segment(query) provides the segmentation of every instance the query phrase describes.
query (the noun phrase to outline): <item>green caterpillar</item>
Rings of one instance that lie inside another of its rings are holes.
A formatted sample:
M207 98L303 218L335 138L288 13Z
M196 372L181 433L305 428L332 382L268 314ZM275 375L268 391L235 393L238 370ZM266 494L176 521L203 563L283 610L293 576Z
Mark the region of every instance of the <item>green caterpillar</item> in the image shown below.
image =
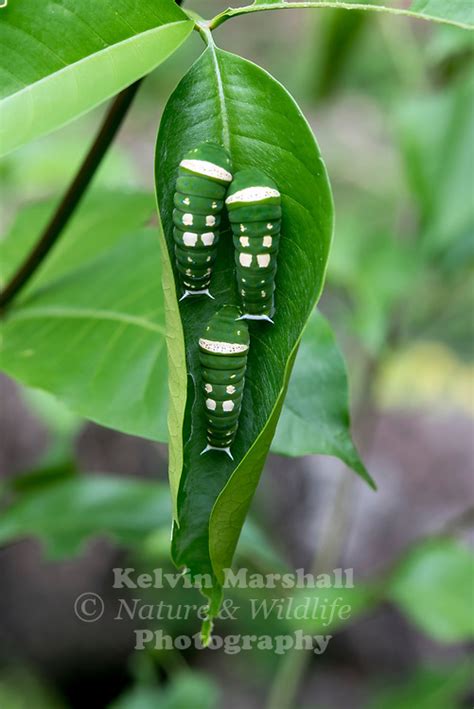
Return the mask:
M251 168L236 172L226 199L226 204L233 233L237 281L243 308L243 319L271 321L274 312L274 295L281 222L281 196L275 183L263 172L255 168Z
M232 458L230 448L236 435L241 408L250 339L247 324L239 320L241 312L237 306L224 305L212 317L199 341L199 353L207 419L207 445L202 453L212 450L222 450Z
M225 149L216 144L205 142L186 153L179 166L174 203L173 220L176 263L184 290L181 300L191 295L205 294L212 298L209 289L213 264L216 257L221 217L227 187L232 179L230 158Z

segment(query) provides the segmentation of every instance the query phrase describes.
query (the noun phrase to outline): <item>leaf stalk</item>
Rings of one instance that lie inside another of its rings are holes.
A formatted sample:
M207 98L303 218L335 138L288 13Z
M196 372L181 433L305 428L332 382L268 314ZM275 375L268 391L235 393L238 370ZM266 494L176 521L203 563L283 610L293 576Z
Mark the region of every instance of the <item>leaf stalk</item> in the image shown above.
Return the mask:
M36 244L4 289L0 294L0 314L9 305L36 272L59 238L89 186L104 156L116 135L137 92L142 80L140 79L119 93L113 101L93 142L77 173L70 184L60 203Z

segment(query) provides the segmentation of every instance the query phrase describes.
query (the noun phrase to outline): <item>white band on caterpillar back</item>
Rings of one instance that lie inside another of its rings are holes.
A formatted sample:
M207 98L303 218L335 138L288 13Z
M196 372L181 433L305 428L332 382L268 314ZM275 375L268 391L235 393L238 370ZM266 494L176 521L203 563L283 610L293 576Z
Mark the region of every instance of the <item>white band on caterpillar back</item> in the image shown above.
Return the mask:
M280 192L277 190L269 187L255 186L242 189L226 198L226 204L239 203L237 202L250 203L261 201L265 199L280 197Z
M232 182L232 174L220 166L205 160L184 159L180 162L180 166L194 173L229 182Z
M229 354L242 353L248 351L248 345L239 343L228 343L226 342L209 340L204 338L199 338L199 346L208 351L214 353L225 354Z

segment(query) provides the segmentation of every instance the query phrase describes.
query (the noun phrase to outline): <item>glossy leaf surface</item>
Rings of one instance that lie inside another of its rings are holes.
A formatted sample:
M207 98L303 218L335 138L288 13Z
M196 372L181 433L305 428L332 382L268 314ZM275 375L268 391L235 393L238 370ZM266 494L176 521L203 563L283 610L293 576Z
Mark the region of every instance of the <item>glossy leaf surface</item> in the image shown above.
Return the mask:
M1 9L0 30L1 57L0 62L0 109L2 113L0 128L0 153L5 153L76 118L148 73L175 51L191 32L194 25L172 0L143 0L139 3L117 0L112 3L99 3L94 0L70 0L52 1L20 0Z
M156 158L157 195L164 229L163 271L166 300L172 410L170 421L170 475L177 502L179 526L174 530L174 556L178 565L186 565L193 573L212 572L221 579L222 568L230 565L244 519L266 458L279 416L297 348L305 324L321 291L332 232L333 211L331 195L324 164L310 129L292 98L278 82L254 64L211 46L199 59L177 87L166 108L159 131ZM240 426L233 448L234 462L218 452L200 455L205 443L205 424L197 352L198 339L218 305L237 301L233 272L233 243L228 231L222 235L211 289L217 300L188 298L178 305L180 293L173 255L172 224L173 195L178 165L184 152L205 139L220 143L231 152L235 170L251 166L265 170L276 182L282 195L283 222L277 281L275 325L251 323L251 342Z

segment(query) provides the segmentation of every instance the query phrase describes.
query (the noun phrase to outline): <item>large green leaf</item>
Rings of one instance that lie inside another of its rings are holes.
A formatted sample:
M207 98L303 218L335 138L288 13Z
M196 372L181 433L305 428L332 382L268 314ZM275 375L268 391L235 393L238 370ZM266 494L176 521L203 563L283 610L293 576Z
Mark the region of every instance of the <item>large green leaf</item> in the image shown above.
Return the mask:
M348 407L348 387L344 361L329 325L320 314L314 313L308 323L299 349L282 412L272 444L272 451L284 455L302 456L317 453L337 456L369 482L370 478L358 455L350 436L350 421Z
M44 389L58 396L76 412L99 423L131 433L159 440L166 436L166 381L161 374L167 362L164 341L163 302L160 284L160 261L156 229L143 227L150 217L151 203L148 195L121 193L97 195L87 199L47 261L9 311L2 326L0 365L5 372L30 386ZM7 271L14 267L15 257L31 238L21 219L16 225L21 239L9 238L5 244ZM34 210L40 222L46 217L46 212L39 208Z
M223 566L230 566L237 540L274 434L299 341L305 324L321 291L332 232L333 214L331 195L324 165L310 129L292 98L278 82L254 64L210 46L182 80L167 104L159 130L156 158L157 195L164 229L163 246L163 274L167 305L167 321L171 395L173 416L170 422L170 474L174 495L179 486L177 502L178 516L173 545L175 562L197 573L213 573L221 580ZM261 168L273 176L282 194L283 216L283 234L279 259L275 325L251 323L251 343L239 433L233 447L234 462L216 451L200 456L205 440L204 401L199 387L194 385L200 377L197 352L198 338L218 305L237 301L233 272L233 245L228 231L221 240L212 283L216 301L187 299L178 305L172 231L173 194L178 165L184 152L203 140L212 140L226 146L231 152L235 170L249 165Z
M474 7L471 0L414 0L408 9L403 2L395 2L388 4L380 4L375 0L371 2L356 2L339 0L327 1L304 1L300 2L274 1L261 1L251 5L235 8L229 8L218 15L210 22L213 29L217 27L229 18L258 11L301 9L313 8L318 9L328 8L360 11L367 11L387 13L419 19L431 20L470 29L474 28Z
M410 618L423 630L438 640L444 642L459 642L474 638L473 592L474 588L474 554L465 544L447 537L427 541L412 549L399 564L388 585L388 597L397 603Z
M181 45L192 30L193 24L172 0L143 0L139 3L131 3L127 0L115 0L112 4L91 0L41 0L21 0L10 4L1 10L0 37L2 52L0 63L0 108L2 115L0 126L0 153L5 153L68 122L99 104L156 67Z

